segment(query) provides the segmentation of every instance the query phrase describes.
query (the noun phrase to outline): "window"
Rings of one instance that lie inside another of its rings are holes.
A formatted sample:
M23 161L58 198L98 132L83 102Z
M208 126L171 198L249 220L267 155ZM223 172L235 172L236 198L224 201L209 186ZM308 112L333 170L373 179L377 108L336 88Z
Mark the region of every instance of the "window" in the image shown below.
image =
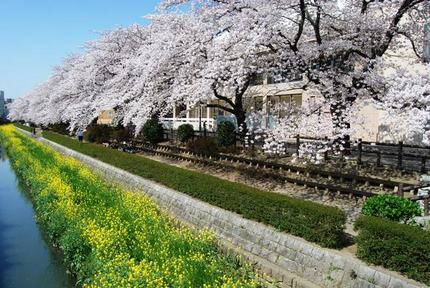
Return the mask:
M190 107L189 114L190 118L199 118L199 104L196 104L196 105L191 108Z
M224 110L216 107L214 107L212 108L211 109L210 116L208 117L224 116L228 116L232 114ZM214 100L210 103L215 104L217 104L226 107L230 107L225 101L221 100ZM204 114L205 115L206 115L206 111L203 115L203 111L202 113L202 118ZM202 109L206 109L205 105Z
M261 96L257 96L259 97L254 97L254 111L262 111L263 109L263 97Z
M277 96L279 100L279 103L284 104L290 105L292 107L301 107L302 103L302 94L291 94L289 95L285 95ZM287 115L286 111L281 109L277 114L281 117L285 117Z

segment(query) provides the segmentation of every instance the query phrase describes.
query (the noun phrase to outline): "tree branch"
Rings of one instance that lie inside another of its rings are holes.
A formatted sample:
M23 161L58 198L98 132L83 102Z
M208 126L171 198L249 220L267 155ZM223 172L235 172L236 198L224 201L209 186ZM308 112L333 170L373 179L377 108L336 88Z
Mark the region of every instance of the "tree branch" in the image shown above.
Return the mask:
M213 108L218 108L228 112L234 114L235 111L232 109L219 104L207 104L206 107Z

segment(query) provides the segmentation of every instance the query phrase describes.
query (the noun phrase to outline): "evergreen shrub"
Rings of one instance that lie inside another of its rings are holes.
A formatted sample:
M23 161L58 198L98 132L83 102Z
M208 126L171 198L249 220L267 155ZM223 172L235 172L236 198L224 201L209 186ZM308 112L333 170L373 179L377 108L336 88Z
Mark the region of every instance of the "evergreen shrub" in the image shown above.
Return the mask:
M111 127L107 125L102 125L94 124L86 128L85 137L88 142L99 143L99 144L108 142L111 138L112 127Z
M361 259L369 263L376 265L380 265L384 267L401 273L411 278L424 283L430 286L430 232L421 229L417 227L370 216L362 216L356 221L355 228L360 232L356 238L356 242L358 247L357 256Z
M231 146L236 144L236 135L235 131L236 129L235 125L231 122L227 121L224 121L219 124L217 128L217 140L219 145L225 147Z
M417 202L413 202L407 199L401 198L397 196L393 195L379 195L367 199L362 209L362 213L363 215L379 217L389 220L399 222L407 223L411 221L413 217L421 216L422 211Z
M177 132L177 140L182 143L186 143L189 140L193 138L194 134L194 130L192 125L190 124L183 124L179 126Z
M156 144L163 141L164 130L162 125L157 118L152 118L148 120L147 120L142 129L142 134L145 140L152 144Z
M212 137L201 137L203 138L198 138L194 140L189 140L187 143L186 148L194 153L199 154L210 156L216 156L219 152L219 148L216 139Z

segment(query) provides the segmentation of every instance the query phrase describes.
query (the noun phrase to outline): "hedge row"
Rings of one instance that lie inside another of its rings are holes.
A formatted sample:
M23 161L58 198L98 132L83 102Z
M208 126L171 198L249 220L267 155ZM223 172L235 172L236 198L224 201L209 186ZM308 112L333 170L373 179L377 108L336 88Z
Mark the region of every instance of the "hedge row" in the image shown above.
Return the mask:
M357 221L355 225L356 229L359 230L359 234L356 238L358 249L357 256L365 261L376 265L380 265L392 270L400 272L411 278L424 283L430 286L430 232L420 229L420 228L391 221L369 216L362 216Z
M282 231L287 232L323 246L335 248L343 246L344 234L344 227L346 219L345 213L340 209L264 191L242 184L220 179L212 176L175 167L136 155L128 154L95 144L80 143L68 137L51 132L43 132L45 138L72 149L145 178L153 180L166 186L227 210L235 212L247 218L271 225Z
M27 126L19 123L13 123L13 125L28 132L32 133L32 127Z

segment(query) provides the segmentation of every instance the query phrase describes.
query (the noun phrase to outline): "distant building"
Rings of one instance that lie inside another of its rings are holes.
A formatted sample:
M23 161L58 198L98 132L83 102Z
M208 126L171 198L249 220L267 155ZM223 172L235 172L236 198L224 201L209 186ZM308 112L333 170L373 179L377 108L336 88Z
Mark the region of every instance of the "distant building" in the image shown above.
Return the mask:
M8 98L6 98L5 101L6 117L8 116L9 112L9 105L13 103L14 99Z
M97 124L102 125L113 125L114 121L115 114L114 110L102 110L97 120Z
M1 91L0 89L0 118L5 118L6 116L6 105L4 95L4 91Z

